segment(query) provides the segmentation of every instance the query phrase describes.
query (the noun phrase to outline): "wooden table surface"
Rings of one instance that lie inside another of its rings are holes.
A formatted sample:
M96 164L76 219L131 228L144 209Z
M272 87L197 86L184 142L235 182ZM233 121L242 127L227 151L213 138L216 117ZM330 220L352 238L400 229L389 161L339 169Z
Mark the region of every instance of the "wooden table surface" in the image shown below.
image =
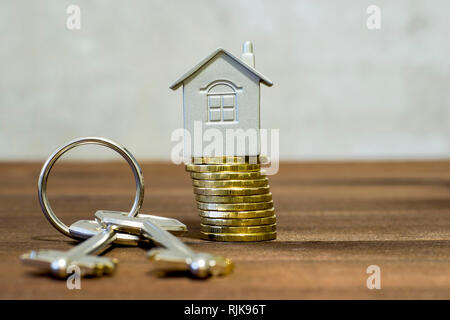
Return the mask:
M81 290L68 290L65 281L39 274L19 262L19 255L32 249L53 249L68 250L75 242L56 231L47 221L39 208L37 196L37 180L42 163L0 163L0 213L1 219L0 246L0 298L5 299L311 299L320 298L345 299L450 298L450 161L435 162L286 163L281 163L279 174L269 177L277 214L278 236L277 241L252 243L225 243L199 240L199 224L190 178L182 166L160 163L142 163L146 190L142 212L177 218L188 225L189 231L183 240L193 248L230 257L236 264L234 273L226 277L202 281L179 275L162 277L145 258L145 249L137 247L116 247L105 252L105 256L118 258L120 262L116 274L111 277L81 279ZM104 209L128 211L134 198L134 179L125 162L93 163L78 163L62 162L56 164L49 180L49 197L55 212L68 224L79 219L91 219L96 209ZM366 270L369 265L378 265L381 270L381 290L369 290L366 286L367 275Z

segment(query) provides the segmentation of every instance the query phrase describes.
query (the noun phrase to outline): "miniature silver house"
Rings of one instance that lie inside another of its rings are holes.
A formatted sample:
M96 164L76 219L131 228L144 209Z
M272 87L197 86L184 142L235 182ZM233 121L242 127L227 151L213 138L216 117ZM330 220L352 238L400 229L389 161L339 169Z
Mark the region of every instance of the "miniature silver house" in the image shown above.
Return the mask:
M228 150L224 147L223 153L214 155L239 156L255 156L260 154L260 139L259 135L260 123L260 82L272 87L273 82L255 69L255 61L252 42L246 41L243 46L241 60L222 48L217 49L173 83L170 88L175 90L183 85L183 98L184 128L190 133L192 143L189 151L185 149L185 155L194 157L211 156L215 154L205 154L205 148L195 148L194 143L194 131L195 123L201 123L203 131L211 128L218 129L223 137L223 147L226 143L227 129L242 129L245 133L249 129L257 129L257 146L250 148L246 146L245 150Z

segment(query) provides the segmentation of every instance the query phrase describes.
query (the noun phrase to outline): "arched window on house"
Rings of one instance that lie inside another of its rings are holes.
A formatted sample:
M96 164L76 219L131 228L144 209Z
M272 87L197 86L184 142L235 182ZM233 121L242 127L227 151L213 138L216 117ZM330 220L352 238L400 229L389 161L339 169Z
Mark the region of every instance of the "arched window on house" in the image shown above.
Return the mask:
M208 118L208 122L230 122L237 121L237 116L236 112L237 100L236 90L231 84L224 82L219 82L212 85L207 92L207 102Z

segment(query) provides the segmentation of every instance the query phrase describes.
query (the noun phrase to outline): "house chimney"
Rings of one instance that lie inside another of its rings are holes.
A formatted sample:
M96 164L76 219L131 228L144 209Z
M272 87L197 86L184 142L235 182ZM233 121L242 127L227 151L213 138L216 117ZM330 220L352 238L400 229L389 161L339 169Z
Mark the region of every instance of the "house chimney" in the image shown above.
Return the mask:
M255 68L255 57L253 51L253 45L251 41L248 41L244 42L242 51L241 60L242 60L248 65L253 68Z

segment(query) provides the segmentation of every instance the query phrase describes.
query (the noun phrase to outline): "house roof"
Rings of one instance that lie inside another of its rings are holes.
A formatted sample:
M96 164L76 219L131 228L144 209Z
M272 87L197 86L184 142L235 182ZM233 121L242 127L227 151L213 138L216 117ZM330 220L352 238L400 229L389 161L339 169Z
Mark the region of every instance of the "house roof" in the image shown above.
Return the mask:
M186 79L192 75L196 72L204 65L215 58L215 57L221 53L225 54L241 65L249 71L258 77L259 77L262 82L269 87L273 85L272 81L260 73L255 69L248 65L240 59L235 56L224 49L218 48L213 52L205 58L198 64L192 68L178 79L177 81L170 86L170 89L175 90L182 85L185 79Z

